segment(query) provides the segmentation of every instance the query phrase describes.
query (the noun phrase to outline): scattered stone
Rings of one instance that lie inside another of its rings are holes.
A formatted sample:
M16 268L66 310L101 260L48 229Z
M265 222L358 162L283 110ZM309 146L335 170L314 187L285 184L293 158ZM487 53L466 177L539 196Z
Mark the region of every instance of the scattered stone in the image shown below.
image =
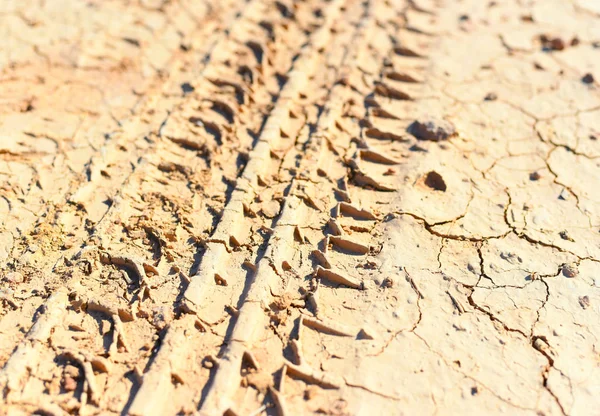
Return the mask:
M447 190L447 186L441 175L434 171L430 171L432 172L427 173L424 181L425 185L434 190L439 191L445 192Z
M535 172L530 173L529 177L531 181L536 181L540 179L541 178L541 174L540 176L539 172L535 171Z
M375 339L375 338L374 334L370 332L370 330L363 328L362 328L357 335L357 339L364 340L371 340Z
M35 253L39 250L39 246L36 244L32 244L28 246L28 249L31 253Z
M583 309L587 309L590 305L590 301L589 296L585 295L586 296L579 297L579 303Z
M386 277L383 281L381 285L382 287L386 288L390 288L394 286L394 281L392 278L388 277Z
M575 36L571 41L571 46L576 46L580 44L580 42L579 38Z
M181 88L184 95L192 92L196 90L195 89L190 83L186 82L181 84Z
M578 269L576 264L570 263L572 264L564 264L562 267L562 272L564 276L571 278L576 277L579 273Z
M566 230L564 230L559 233L559 234L562 239L568 241L574 242L574 240L569 234Z
M559 37L550 37L547 35L541 35L540 39L542 43L542 46L546 49L557 51L561 51L565 49L566 45L563 39Z
M586 84L590 84L594 83L595 80L592 74L591 73L587 73L582 77L581 81Z
M497 100L498 97L496 93L492 92L489 92L484 98L485 101L493 101Z
M429 117L427 117L416 120L408 127L407 131L418 139L423 140L437 141L446 140L450 138L456 134L456 129L454 125L447 120Z
M569 193L567 189L563 189L559 195L558 198L565 201L570 199L571 198L571 194Z
M550 46L552 50L564 50L565 46L565 45L564 41L560 38L555 38L550 41Z

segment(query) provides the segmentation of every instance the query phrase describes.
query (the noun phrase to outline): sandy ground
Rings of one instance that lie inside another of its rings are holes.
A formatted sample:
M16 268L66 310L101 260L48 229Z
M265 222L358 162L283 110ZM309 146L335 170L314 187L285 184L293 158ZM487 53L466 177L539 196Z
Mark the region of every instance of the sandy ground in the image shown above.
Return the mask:
M2 0L0 12L0 415L91 415L431 415L435 414L598 415L600 404L600 2L594 0L366 0L248 0L51 0L30 2Z

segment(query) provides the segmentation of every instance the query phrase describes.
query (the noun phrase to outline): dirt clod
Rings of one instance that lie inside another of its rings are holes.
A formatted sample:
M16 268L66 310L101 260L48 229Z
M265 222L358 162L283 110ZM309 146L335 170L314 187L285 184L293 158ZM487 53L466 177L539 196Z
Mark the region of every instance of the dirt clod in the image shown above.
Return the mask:
M446 140L452 137L456 134L456 128L452 123L446 120L438 118L427 117L415 121L408 127L407 131L418 139L420 140L439 141Z
M438 173L434 171L426 173L425 177L424 182L426 186L436 191L446 192L447 186L442 176Z

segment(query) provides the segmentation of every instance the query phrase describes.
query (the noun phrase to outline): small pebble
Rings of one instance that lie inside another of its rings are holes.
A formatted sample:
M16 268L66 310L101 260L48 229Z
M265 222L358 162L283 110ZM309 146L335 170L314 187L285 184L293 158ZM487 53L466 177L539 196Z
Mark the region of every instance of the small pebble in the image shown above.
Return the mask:
M591 73L587 73L582 77L581 81L586 84L590 84L594 83L595 80L592 74Z
M552 50L561 51L565 49L565 43L562 39L557 37L550 40L549 45Z
M388 277L387 277L383 280L382 285L382 287L386 288L390 288L394 286L394 281L392 278Z
M492 92L491 92L487 94L484 99L486 101L493 101L497 100L498 97L496 93Z
M564 41L559 37L550 37L547 35L541 35L540 38L542 45L545 49L554 50L564 50L565 46L566 46Z
M559 233L559 234L562 239L568 241L574 242L574 240L569 234L566 230L564 230Z
M448 139L456 134L456 128L452 123L446 120L432 117L425 117L414 121L408 128L407 131L418 139L422 140L439 141Z
M589 296L585 295L586 296L579 297L579 302L581 306L583 309L587 309L590 305L590 301Z
M530 180L535 181L539 180L541 177L541 176L537 171L535 172L531 172L529 176Z
M578 275L579 272L577 266L574 264L564 264L562 268L563 275L567 277L572 278Z

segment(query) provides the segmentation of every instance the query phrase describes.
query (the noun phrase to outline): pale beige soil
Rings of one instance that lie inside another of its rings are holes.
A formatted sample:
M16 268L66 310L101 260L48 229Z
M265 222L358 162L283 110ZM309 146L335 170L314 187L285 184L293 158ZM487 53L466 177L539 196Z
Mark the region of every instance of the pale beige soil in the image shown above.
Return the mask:
M473 414L584 415L600 413L600 1L593 0L330 0L170 0L2 1L0 8L0 415L266 415L390 415Z

